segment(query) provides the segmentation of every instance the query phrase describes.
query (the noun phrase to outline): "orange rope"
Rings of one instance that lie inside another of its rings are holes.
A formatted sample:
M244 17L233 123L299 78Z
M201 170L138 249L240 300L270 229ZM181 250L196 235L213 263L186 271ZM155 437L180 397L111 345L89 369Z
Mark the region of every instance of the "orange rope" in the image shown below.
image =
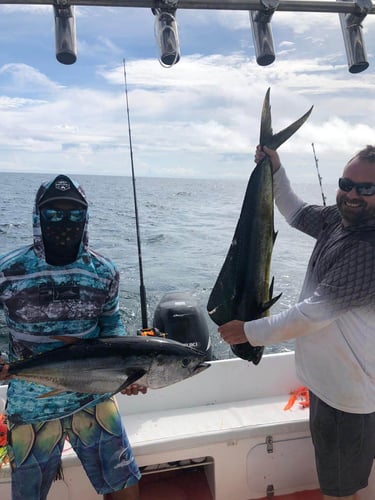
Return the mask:
M294 406L295 402L299 399L299 401L298 402L301 408L308 408L309 406L309 392L307 388L305 387L301 387L290 393L290 397L287 403L284 408L285 411L290 409Z

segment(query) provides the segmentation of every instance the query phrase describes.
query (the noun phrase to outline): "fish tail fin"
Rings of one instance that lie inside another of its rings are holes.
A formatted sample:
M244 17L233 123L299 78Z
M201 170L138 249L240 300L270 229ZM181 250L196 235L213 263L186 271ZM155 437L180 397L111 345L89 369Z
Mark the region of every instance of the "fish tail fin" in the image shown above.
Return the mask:
M313 106L301 117L287 127L276 134L273 134L272 127L271 109L270 102L270 88L268 88L264 101L262 110L260 136L260 145L270 147L268 148L275 150L290 138L306 121L312 112Z

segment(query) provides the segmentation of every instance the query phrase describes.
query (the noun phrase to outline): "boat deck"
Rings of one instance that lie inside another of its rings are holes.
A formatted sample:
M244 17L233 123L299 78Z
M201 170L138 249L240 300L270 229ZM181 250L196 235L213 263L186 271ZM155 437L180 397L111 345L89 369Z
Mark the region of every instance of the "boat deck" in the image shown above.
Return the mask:
M140 483L140 500L213 500L203 469L185 471L171 471L158 474L158 473L143 477ZM272 497L276 500L321 500L322 496L319 490L310 490L291 494ZM258 500L268 500L265 498Z

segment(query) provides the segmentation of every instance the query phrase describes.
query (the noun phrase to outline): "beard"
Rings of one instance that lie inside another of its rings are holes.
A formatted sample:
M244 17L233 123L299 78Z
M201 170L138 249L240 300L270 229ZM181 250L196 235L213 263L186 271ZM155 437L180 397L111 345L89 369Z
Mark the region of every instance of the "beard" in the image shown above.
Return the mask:
M349 225L357 225L367 221L375 219L375 207L368 204L363 197L353 198L349 199L347 195L338 193L336 198L337 206L343 220Z

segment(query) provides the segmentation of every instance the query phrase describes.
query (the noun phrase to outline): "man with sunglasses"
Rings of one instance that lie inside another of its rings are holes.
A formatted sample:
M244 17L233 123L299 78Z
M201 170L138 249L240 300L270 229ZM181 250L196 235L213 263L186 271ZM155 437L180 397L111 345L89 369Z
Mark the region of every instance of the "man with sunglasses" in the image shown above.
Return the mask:
M248 341L254 346L269 345L295 338L295 358L298 377L310 390L310 426L315 452L317 470L321 489L325 500L339 499L354 500L358 491L367 486L375 454L375 146L369 145L354 156L347 164L340 179L335 206L326 207L306 204L293 192L277 152L258 145L254 161L259 162L266 155L270 156L273 172L275 202L280 212L292 226L308 234L317 240L310 259L299 302L284 312L249 322L234 320L219 327L219 333L227 343L236 344Z
M126 335L125 330L120 318L118 301L119 273L113 262L88 247L88 204L82 187L65 175L59 175L52 181L41 185L36 195L33 217L34 244L14 251L0 258L0 301L9 330L9 361L27 358L63 346L64 342L76 339ZM94 488L108 500L139 500L138 482L140 475L114 399L107 396L65 392L48 396L50 389L44 386L8 377L6 367L0 371L0 380L8 380L7 405L6 410L9 430L8 451L12 473L12 500L45 500L53 480L60 470L62 449L67 438L79 457ZM123 392L129 395L146 391L135 384Z

